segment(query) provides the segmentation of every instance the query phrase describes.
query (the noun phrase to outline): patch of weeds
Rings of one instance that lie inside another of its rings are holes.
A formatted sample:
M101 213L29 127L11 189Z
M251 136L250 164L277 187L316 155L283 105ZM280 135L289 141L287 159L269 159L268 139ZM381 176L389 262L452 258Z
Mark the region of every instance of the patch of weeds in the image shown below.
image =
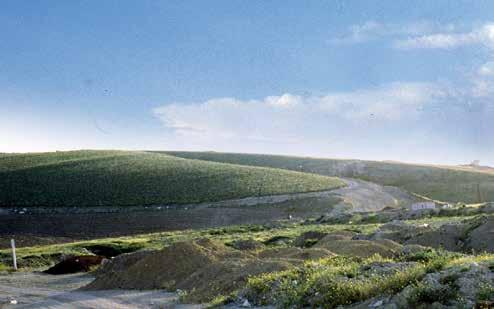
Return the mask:
M232 303L235 301L236 297L235 293L233 293L229 295L219 295L217 296L207 304L206 305L206 309L211 309L220 308L227 304Z
M431 304L437 302L444 304L448 304L452 300L458 298L458 291L456 286L443 285L439 286L434 286L428 285L424 283L418 283L414 288L408 300L410 306L417 306L425 304Z
M254 277L249 279L246 290L248 291L246 297L255 304L264 305L270 304L281 307L318 307L331 308L343 305L347 305L368 299L384 293L394 293L400 291L409 284L414 283L421 279L425 273L425 268L421 263L388 275L376 274L365 271L372 269L372 264L377 262L388 263L393 261L376 256L363 260L338 256L317 261L308 261L299 269Z
M494 272L494 261L489 261L487 267L488 265L489 270L493 272Z
M477 293L477 300L480 301L494 301L494 287L492 284L488 283L483 283L479 288L479 289Z
M12 269L13 268L9 267L6 265L2 263L0 263L0 272L8 271Z
M460 276L459 274L455 273L451 273L446 275L440 279L440 283L444 285L448 285L457 287L456 282L456 281Z
M315 245L319 240L320 239L313 238L309 238L311 239L306 239L304 242L303 247L305 248L309 248Z
M442 270L448 263L452 259L461 255L441 250L437 250L430 248L428 248L412 254L405 255L400 258L402 261L413 262L417 262L422 263L426 265L426 272L429 273L436 272Z
M176 292L178 296L178 299L180 303L187 303L188 301L189 292L185 290L177 289Z
M145 245L141 243L112 242L114 243L104 243L81 246L85 249L96 255L103 256L107 258L110 258L126 253L134 252L143 248Z

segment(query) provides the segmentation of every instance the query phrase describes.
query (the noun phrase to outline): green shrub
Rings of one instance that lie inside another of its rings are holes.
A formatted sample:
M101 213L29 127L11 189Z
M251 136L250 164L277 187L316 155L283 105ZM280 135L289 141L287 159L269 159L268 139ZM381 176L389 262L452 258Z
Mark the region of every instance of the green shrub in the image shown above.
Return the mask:
M408 301L410 306L416 306L424 304L431 304L435 302L438 302L442 304L448 304L452 300L458 298L458 291L456 286L445 285L437 286L433 286L422 283L418 283L414 288L412 292Z
M489 283L485 283L481 285L477 293L477 300L480 301L494 301L494 285L493 285Z
M365 271L372 268L372 264L377 262L388 263L390 260L375 256L365 260L353 258L338 257L328 258L317 261L306 262L300 269L271 274L267 274L249 279L247 286L247 296L253 303L261 305L272 304L281 307L316 307L331 308L343 305L347 305L367 299L385 293L395 293L401 290L406 286L421 279L425 273L425 266L420 263L387 275Z

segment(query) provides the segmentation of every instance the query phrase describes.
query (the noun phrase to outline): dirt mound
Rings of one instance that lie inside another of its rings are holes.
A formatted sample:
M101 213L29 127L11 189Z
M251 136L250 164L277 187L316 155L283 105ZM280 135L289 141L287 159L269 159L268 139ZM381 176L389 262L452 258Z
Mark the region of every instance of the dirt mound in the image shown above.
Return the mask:
M313 247L324 248L339 255L354 256L366 258L378 253L381 257L390 257L398 255L402 250L402 246L394 241L383 239L385 240L359 240L343 239L329 240L325 237Z
M264 244L261 242L257 241L253 239L248 239L246 240L236 240L231 243L231 246L234 248L238 250L255 250L260 249L264 247Z
M105 257L99 256L73 256L75 257L70 257L64 260L50 268L44 271L45 273L54 275L67 274L81 272L86 272L90 271L92 267L100 265Z
M147 256L153 253L154 251L147 250L137 251L137 252L122 254L109 260L105 259L99 268L97 269L96 274L97 276L105 274L109 274L118 272L127 269L138 261Z
M494 216L480 216L457 223L450 223L442 225L438 229L416 234L410 237L405 243L408 244L418 244L424 246L436 248L442 248L451 251L462 251L469 252L473 251L480 252L494 252Z
M327 235L328 234L323 232L317 231L309 231L304 233L299 236L293 241L293 245L297 247L310 247L316 243L318 241Z
M291 262L279 260L242 259L228 259L228 260L211 263L195 272L190 276L177 284L177 288L188 291L190 291L186 297L186 302L205 302L210 300L217 295L227 295L243 286L246 282L248 277L266 273L286 270L292 267Z
M419 235L433 231L433 229L428 225L415 225L409 224L402 221L397 220L384 224L375 232L368 237L372 240L383 239L387 239L395 241L400 243L404 243L413 238Z
M85 248L92 253L99 256L103 256L106 258L112 258L122 254L137 251L143 247L140 245L127 246L116 244L95 244L93 245L85 246Z
M462 243L460 240L463 234L463 229L461 225L457 224L445 224L439 228L439 229L411 236L405 243L408 244L416 244L428 247L436 248L440 248L451 251L460 251L462 247Z
M334 256L335 254L323 248L310 248L304 249L293 247L286 247L284 248L273 248L264 250L258 253L258 257L262 259L293 259L302 261L303 260L318 259L326 257Z
M336 231L334 232L328 233L327 235L322 238L316 243L317 247L324 247L324 244L329 243L340 240L352 240L352 238L356 237L357 233L349 231Z
M292 240L292 238L284 236L275 236L263 242L266 245L285 245L291 242Z
M147 252L140 252L119 256L108 262L98 274L95 280L83 289L90 290L117 289L162 289L174 291L178 289L187 291L186 301L197 302L209 301L213 296L220 294L226 295L243 285L249 276L257 275L263 273L284 270L294 266L288 261L280 259L259 259L250 254L232 249L220 243L207 240L194 241L177 243L159 251Z
M99 276L90 284L85 288L90 289L158 289L175 290L178 283L184 280L201 268L223 259L228 258L243 258L250 257L250 255L228 248L222 244L205 239L203 240L176 243L168 247L143 257L129 267L125 269L108 274L103 274Z
M490 252L494 252L494 216L489 217L481 217L480 224L472 226L469 231L468 236L465 242L464 249L466 251L484 252L482 251Z

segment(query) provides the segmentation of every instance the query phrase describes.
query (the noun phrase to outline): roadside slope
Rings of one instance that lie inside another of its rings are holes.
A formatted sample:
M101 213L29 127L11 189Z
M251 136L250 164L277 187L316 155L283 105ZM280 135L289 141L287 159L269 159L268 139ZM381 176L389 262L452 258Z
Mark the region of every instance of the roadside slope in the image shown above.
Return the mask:
M121 151L73 151L65 152L30 154L19 154L0 156L0 206L20 207L41 206L126 206L177 204L208 202L255 196L329 190L344 185L339 179L334 178L270 168L251 167L186 159L156 153Z
M330 176L356 178L388 186L393 186L437 200L452 202L476 203L480 201L494 201L494 175L483 173L452 168L398 163L339 159L329 159L272 155L225 153L208 152L164 152L178 157L253 166L258 166L278 168Z

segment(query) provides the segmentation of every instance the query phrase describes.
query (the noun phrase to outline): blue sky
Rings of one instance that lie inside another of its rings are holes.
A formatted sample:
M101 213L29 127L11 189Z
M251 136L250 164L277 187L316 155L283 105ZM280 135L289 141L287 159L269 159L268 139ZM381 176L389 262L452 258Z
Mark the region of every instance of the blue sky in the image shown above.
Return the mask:
M494 3L489 1L353 1L4 1L0 4L0 152L47 151L73 149L172 149L270 153L450 164L465 163L477 159L494 166Z

